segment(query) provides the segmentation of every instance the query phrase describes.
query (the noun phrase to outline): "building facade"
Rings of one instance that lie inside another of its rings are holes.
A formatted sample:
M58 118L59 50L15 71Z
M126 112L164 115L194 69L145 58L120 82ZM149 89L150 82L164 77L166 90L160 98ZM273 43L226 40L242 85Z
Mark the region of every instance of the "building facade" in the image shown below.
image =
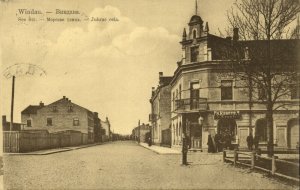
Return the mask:
M246 87L229 72L227 66L230 60L224 58L224 49L231 47L235 43L247 47L242 53L245 59L250 59L246 49L251 46L251 42L246 42L239 41L238 29L234 29L233 38L223 38L210 34L207 21L205 24L200 16L194 15L190 19L188 32L184 29L181 42L182 48L182 60L177 63L178 67L171 82L171 120L172 146L177 147L181 146L182 140L182 131L186 129L191 149L207 149L208 134L213 136L218 133L223 137L229 136L232 144L241 148L247 146L246 139L249 134L252 133L259 136L260 148L267 145L266 107L261 98L253 99L249 103L249 89ZM280 99L279 103L288 105L283 109L274 110L274 142L276 148L289 148L294 149L299 146L299 90L294 93L288 94ZM299 41L285 40L271 43L279 43L278 47L285 43L289 47L296 47L290 51L286 57L295 57L297 54L295 50L299 49ZM256 97L260 97L263 90L258 89L254 92ZM253 42L256 43L264 43L262 42Z
M102 141L104 142L106 141L110 141L111 140L111 136L112 136L110 123L108 118L107 116L105 121L100 120L101 126L103 132L102 133Z
M89 110L74 103L69 99L64 96L63 98L52 103L48 105L44 105L42 102L38 105L31 105L29 106L21 112L21 119L22 123L27 123L23 130L42 129L46 129L51 133L55 132L71 130L78 131L88 135L88 142L94 142L94 128L100 128L98 120L98 114L96 111L95 113Z
M132 130L131 138L136 141L144 142L148 142L149 137L151 137L151 126L148 124L144 124L144 123L136 127Z
M152 126L151 130L152 134L152 142L155 144L170 146L171 144L171 130L170 132L171 124L171 89L170 82L173 78L168 76L163 76L163 72L159 72L159 84L156 88L152 87L152 93L150 101L151 105L151 113L149 116L149 122L150 120Z

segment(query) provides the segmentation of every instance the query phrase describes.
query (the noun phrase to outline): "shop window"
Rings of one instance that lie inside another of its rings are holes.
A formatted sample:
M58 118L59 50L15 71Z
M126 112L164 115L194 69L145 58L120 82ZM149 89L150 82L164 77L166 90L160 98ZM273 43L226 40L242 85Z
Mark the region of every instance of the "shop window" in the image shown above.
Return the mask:
M28 121L27 119L27 127L32 127L32 123L30 118Z
M265 119L259 119L258 121L257 119L255 130L255 135L259 137L259 142L266 142L267 140L267 120Z
M78 118L74 118L73 121L73 126L79 126L79 119Z
M47 126L52 126L53 122L52 124L52 118L47 118Z
M196 62L197 61L198 51L198 46L194 47L191 47L191 62Z
M232 80L222 80L221 83L221 100L232 100L233 98L233 87L232 82L233 84Z

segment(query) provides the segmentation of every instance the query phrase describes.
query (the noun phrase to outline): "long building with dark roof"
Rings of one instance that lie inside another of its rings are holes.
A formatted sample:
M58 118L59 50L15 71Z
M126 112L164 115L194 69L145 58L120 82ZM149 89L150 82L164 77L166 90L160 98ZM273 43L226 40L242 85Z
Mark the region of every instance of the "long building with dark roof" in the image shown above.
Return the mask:
M27 123L23 130L41 129L48 130L50 133L71 130L79 131L88 135L88 140L92 143L94 140L94 134L95 128L100 129L100 124L97 112L93 112L85 108L74 103L69 99L64 96L63 98L56 101L48 105L44 105L42 102L38 105L30 105L21 112L21 119L22 123Z

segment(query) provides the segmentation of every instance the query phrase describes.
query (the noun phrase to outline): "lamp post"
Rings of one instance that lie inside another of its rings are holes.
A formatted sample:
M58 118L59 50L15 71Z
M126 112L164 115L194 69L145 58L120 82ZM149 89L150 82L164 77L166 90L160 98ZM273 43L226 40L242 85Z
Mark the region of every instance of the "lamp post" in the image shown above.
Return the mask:
M191 121L186 120L186 125L183 129L182 138L182 165L188 165L187 160L188 146L187 129L191 127L189 126L194 123L189 122ZM201 115L198 119L198 123L195 124L199 124L201 127L203 123L203 119L204 120L202 116Z

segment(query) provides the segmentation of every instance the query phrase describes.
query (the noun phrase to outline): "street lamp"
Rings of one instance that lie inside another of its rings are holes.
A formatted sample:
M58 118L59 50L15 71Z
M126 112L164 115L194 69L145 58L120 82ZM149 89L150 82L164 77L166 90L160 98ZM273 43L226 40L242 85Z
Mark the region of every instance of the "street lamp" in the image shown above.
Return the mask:
M191 122L187 120L186 122L186 126L183 128L182 139L182 165L188 165L187 160L188 144L187 133L187 129L190 128ZM204 119L201 115L198 119L198 123L194 123L197 124L199 124L201 126L203 125L203 121Z

